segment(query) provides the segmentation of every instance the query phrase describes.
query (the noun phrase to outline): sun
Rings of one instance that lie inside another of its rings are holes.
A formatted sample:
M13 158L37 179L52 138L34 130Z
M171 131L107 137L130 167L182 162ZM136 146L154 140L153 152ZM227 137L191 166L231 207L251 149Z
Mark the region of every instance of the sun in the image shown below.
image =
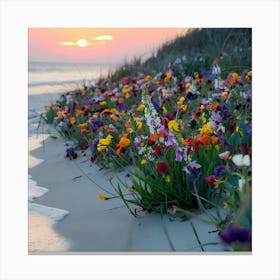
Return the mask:
M86 39L79 39L76 43L77 46L80 47L85 47L89 45Z

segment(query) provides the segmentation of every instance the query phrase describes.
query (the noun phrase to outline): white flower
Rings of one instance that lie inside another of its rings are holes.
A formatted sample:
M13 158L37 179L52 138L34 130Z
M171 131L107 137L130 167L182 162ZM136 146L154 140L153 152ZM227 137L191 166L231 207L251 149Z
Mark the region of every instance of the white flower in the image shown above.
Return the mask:
M244 155L241 154L237 154L239 155L234 155L232 159L232 160L234 163L236 165L240 167L245 166L250 166L250 159L249 155L242 156Z

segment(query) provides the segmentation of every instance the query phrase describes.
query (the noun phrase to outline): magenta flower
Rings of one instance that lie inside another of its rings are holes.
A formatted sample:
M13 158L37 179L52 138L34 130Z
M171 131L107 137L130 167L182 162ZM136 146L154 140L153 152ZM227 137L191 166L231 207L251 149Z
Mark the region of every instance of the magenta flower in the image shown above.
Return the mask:
M224 152L220 154L219 153L219 158L224 159L225 160L229 158L230 154L230 152L228 151L226 151Z
M168 171L169 167L169 164L165 162L161 162L157 163L157 165L156 172L160 173L164 173L164 172Z
M207 184L212 185L216 185L216 179L215 175L211 175L209 176L204 178L204 180Z

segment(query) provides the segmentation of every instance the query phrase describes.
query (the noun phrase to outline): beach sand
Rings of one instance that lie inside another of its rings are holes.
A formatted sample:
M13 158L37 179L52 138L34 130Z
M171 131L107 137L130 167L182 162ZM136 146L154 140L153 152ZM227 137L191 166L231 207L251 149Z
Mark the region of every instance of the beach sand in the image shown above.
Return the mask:
M125 180L125 171L121 173L114 173L106 171L99 171L98 167L82 156L75 160L65 159L65 153L67 141L59 137L55 139L50 137L43 140L41 146L31 150L30 155L34 158L44 159L40 163L29 169L29 173L39 186L47 188L48 192L40 197L34 199L34 202L45 206L63 209L69 212L63 219L51 225L55 233L63 238L60 244L67 242L68 246L56 246L54 242L49 244L49 247L45 245L35 251L29 250L30 254L54 252L60 253L64 251L74 253L80 252L97 253L147 252L154 253L174 251L178 252L201 251L189 221L182 222L178 220L170 222L166 214L163 218L158 214L150 214L142 213L137 219L131 215L120 199L102 201L98 199L98 193L105 193L95 185L92 181L112 192L108 178L112 177L113 181L117 182L116 175ZM196 219L192 219L202 243L217 242L221 244L205 246L205 251L219 251L223 252L226 248L222 243L217 233L208 233L208 231L215 230L214 226L209 225ZM34 222L33 227L29 226L29 231L34 231ZM37 224L35 228L41 226Z

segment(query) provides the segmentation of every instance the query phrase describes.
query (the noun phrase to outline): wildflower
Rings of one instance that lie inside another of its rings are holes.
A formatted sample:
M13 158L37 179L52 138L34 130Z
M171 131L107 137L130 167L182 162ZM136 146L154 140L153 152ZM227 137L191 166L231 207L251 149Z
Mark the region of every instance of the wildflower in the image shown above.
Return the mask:
M228 225L221 234L220 236L224 242L229 243L230 243L238 241L244 243L250 243L251 241L251 229L246 227L239 227L231 223L231 224Z
M137 107L137 111L142 112L145 108L146 107L142 104L141 104Z
M202 126L203 127L199 129L200 134L208 134L206 135L213 133L213 128L212 130L211 124L209 121L208 123Z
M178 106L179 105L182 105L185 100L185 97L182 97L178 100L180 101L177 101Z
M113 137L113 136L109 134L106 138L102 138L100 139L98 144L97 149L99 152L105 149L108 150L108 146L109 146Z
M182 160L182 155L178 149L176 149L175 153L176 155L175 160L179 162L183 161Z
M210 137L210 136L205 134L200 137L200 142L204 145L208 146L210 143L211 138Z
M78 127L87 127L88 125L88 123L82 123L78 124Z
M165 176L165 180L167 183L171 183L172 181L171 177L172 176L169 175Z
M154 133L153 135L152 133L148 139L149 146L150 145L152 145L154 143L158 140L159 136L158 134Z
M169 82L170 78L171 80L172 74L169 72L168 72L165 77L164 80L164 82L167 82L165 83Z
M147 163L147 160L146 159L142 159L141 161L141 165L143 165Z
M228 151L224 151L226 152L221 153L217 156L220 156L218 157L225 160L229 158L230 156L230 152Z
M90 130L86 129L82 128L84 129L82 129L79 131L83 134L87 134L90 133Z
M205 114L203 112L200 118L203 124L207 122L206 121Z
M172 120L168 122L168 129L171 131L179 132L179 127L178 123L174 120Z
M146 81L150 81L151 80L151 76L149 75L148 75L143 79Z
M249 155L242 156L244 155L240 154L237 154L239 155L234 155L232 159L232 160L236 166L240 167L245 166L250 166L250 159Z
M70 122L73 126L76 122L76 119L73 117L69 117Z
M97 120L90 121L90 124L94 127L100 127L104 126L103 122L99 119L95 119Z
M228 203L227 202L223 202L223 207L225 210L228 206Z
M98 194L98 195L99 200L103 200L102 201L109 199L105 197L104 194Z
M126 135L125 135L121 137L119 143L117 145L116 149L117 149L116 151L118 155L122 155L122 154L125 150L130 144L130 139L128 139Z
M155 150L155 153L156 155L160 155L161 153L161 147L158 145Z
M187 166L185 166L184 165L183 170L186 174L190 174L190 172Z
M188 107L185 103L184 105L181 105L181 109L184 111L186 111Z
M70 160L75 159L79 156L78 155L75 151L74 147L70 147L66 149L66 157L70 159Z
M101 101L99 104L102 106L106 105L108 103L105 101Z
M119 118L115 115L111 115L111 117L114 121L118 121Z
M210 176L203 178L206 183L210 185L212 185L216 188L218 188L218 187L221 182L221 181L217 179L215 175L210 175Z
M156 172L161 173L163 173L169 170L169 164L165 162L158 162L157 165Z
M222 172L225 168L225 166L223 165L221 165L214 168L215 177L219 178L220 177Z

